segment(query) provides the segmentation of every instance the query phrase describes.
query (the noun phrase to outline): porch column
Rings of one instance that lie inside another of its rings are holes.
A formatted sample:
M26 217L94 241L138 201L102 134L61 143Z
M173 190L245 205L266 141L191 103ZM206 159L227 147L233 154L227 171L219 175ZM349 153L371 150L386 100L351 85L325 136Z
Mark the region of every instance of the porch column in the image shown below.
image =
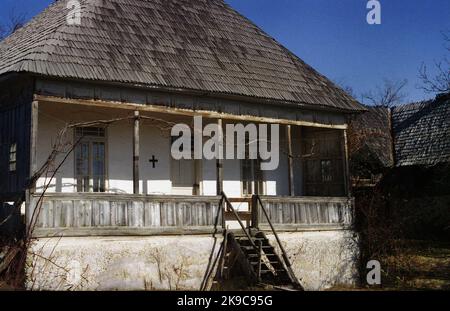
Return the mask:
M140 115L139 111L135 111L134 114L134 121L133 144L133 188L134 194L138 194L140 193L139 184L139 170L140 148Z
M292 142L292 132L291 125L286 125L286 137L288 153L288 173L289 178L288 182L289 190L289 195L291 196L295 196L294 181L294 165L293 161Z
M216 167L217 187L217 195L221 194L223 190L223 160L220 156L220 154L219 150L216 150ZM217 119L219 134L220 143L219 141L220 147L218 148L223 150L223 130L222 132L223 126L222 128L223 123L222 119Z
M30 149L30 155L29 153L30 160L29 175L31 179L37 172L37 150L38 128L38 119L39 109L38 101L33 101L31 104L31 113L30 136L30 143L29 141ZM36 190L36 186L37 180L33 179L29 189L26 189L25 193L26 201L26 209L25 213L26 221L26 230L28 231L30 226L32 222L32 218L35 206L32 206L31 200L31 196Z
M345 191L348 197L351 197L351 184L350 175L349 160L348 141L347 130L342 130L342 135L343 149L344 155L343 153L344 177L344 183Z
M35 173L36 175L37 169L37 146L38 124L38 103L37 101L33 101L31 105L31 117L30 140L30 177L33 177ZM36 191L35 190L35 185L33 185L33 188L29 190L32 192Z

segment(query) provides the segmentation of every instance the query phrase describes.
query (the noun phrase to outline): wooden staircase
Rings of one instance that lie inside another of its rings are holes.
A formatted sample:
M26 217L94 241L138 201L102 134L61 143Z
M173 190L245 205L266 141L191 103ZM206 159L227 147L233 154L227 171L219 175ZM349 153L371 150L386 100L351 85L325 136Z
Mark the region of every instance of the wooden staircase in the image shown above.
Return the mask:
M243 235L238 235L234 236L234 240L241 253L241 257L250 273L251 279L259 284L263 284L294 289L302 289L296 278L291 276L289 272L286 268L282 260L278 255L276 250L272 245L264 233L260 231L252 231L252 241L259 248L255 250L247 236ZM229 237L233 240L233 236Z
M291 269L291 264L278 236L269 219L268 220L277 243L278 243L278 250L273 246L263 231L259 230L254 224L245 227L238 212L232 206L231 202L224 193L220 202L223 212L227 211L233 215L235 220L240 224L241 230L235 230L231 231L226 229L223 222L224 231L224 235L215 283L225 282L237 278L245 278L250 285L261 286L284 290L304 290ZM259 197L255 196L253 200L256 204L252 207L252 211L258 208L257 204L261 204L261 208L267 218L267 213ZM277 255L280 250L282 256Z

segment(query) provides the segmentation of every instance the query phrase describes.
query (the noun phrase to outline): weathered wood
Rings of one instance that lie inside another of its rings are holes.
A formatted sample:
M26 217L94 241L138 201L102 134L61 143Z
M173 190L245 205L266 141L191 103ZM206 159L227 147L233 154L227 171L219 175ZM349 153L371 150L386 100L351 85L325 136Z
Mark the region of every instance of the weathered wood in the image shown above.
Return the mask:
M102 227L94 228L90 227L74 228L36 228L33 233L33 237L53 237L57 236L70 237L101 236L151 236L191 235L202 235L211 234L215 231L213 226L188 226L186 227L167 227L145 228L117 227ZM221 233L221 228L218 228L218 233Z
M30 176L30 150L31 126L33 94L33 79L22 76L16 76L3 81L0 96L0 167L0 198L3 202L12 201L17 201L26 198L26 191ZM16 144L16 165L15 170L10 171L10 151L13 144Z
M346 189L344 175L345 170L344 165L345 161L344 156L344 142L342 138L342 131L306 128L303 131L302 141L304 169L303 172L305 190L303 195L312 196L337 196L342 197L346 196Z
M59 193L50 193L43 198L41 215L37 224L37 230L46 230L54 233L62 230L66 236L81 234L81 232L97 235L96 231L104 232L112 228L121 228L116 231L130 232L134 229L152 233L164 231L163 228L170 228L171 232L182 232L190 228L197 228L214 226L219 211L219 224L226 219L235 220L235 214L231 219L228 213L223 217L218 205L220 197L163 196L122 195L91 193L78 194ZM261 197L262 202L266 205L267 213L277 230L307 230L314 228L320 230L351 227L353 220L353 201L346 198L331 198ZM249 212L244 212L240 214L242 220L255 222L255 215ZM262 229L267 229L268 221L259 215L257 225ZM32 195L30 201L33 205L38 201L39 195ZM112 230L108 233L115 235Z
M37 171L37 150L38 128L38 122L39 108L38 103L37 101L33 101L31 105L31 115L30 138L30 176L34 176L34 175ZM35 190L35 186L31 189L30 190L32 194Z
M349 158L348 141L347 130L342 130L343 142L343 150L344 154L343 158L344 164L343 162L344 172L344 178L345 190L348 197L352 197L351 191L351 187L349 162Z
M252 196L251 205L251 210L252 214L251 227L256 229L259 228L259 220L260 214L259 216L258 200L256 195L254 195Z
M220 157L220 153L219 150L216 150L216 155L217 153L216 160L216 167L217 165L216 171L217 195L221 195L223 191L223 176L224 178L223 171L224 160ZM218 125L218 128L220 132L219 143L222 146L218 148L221 148L223 151L223 141L222 136L223 138L223 134L221 131L223 128L223 123L222 119L218 119L217 121Z
M288 158L288 181L289 195L291 196L295 196L295 192L294 185L295 184L294 177L294 170L293 155L292 138L292 134L291 125L286 125L286 138L288 154L287 156Z
M304 228L308 226L324 228L326 227L335 228L336 226L347 227L351 226L354 218L353 213L354 202L346 198L328 198L270 197L260 197L266 209L267 214L271 221L277 228L285 228L290 226L295 227ZM267 226L268 221L260 216L259 222L260 226ZM261 210L257 213L261 214Z
M91 193L93 194L49 194L44 197L40 220L37 224L37 228L58 229L67 228L68 232L73 229L88 228L92 229L114 227L145 228L177 227L181 228L211 226L215 223L218 211L217 204L219 197L212 197L154 196L123 196ZM31 204L37 204L39 196L35 195L31 197ZM218 216L221 222L222 217Z
M140 149L140 115L139 111L135 111L134 114L134 120L133 143L133 188L134 194L138 194L140 193L139 184L139 171Z
M250 115L238 115L213 111L211 106L211 110L191 109L187 109L168 107L151 103L145 105L121 101L94 100L63 98L54 96L40 95L35 95L35 99L41 102L64 104L86 105L90 106L123 109L145 112L143 111L176 115L195 116L201 115L202 117L212 119L224 119L240 121L245 121L259 123L290 125L313 127L335 129L347 129L347 124L330 124L311 121L295 120L291 120L274 117L266 117ZM297 115L294 116L297 120Z

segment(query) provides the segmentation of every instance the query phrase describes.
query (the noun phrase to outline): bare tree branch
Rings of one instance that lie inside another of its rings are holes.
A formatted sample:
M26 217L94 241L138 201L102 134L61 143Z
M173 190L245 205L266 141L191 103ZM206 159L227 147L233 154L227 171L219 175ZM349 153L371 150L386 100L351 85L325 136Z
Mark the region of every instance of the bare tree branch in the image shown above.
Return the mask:
M4 39L5 38L16 31L24 26L26 22L27 18L26 14L23 12L17 13L15 9L12 9L6 22L2 24L0 24L0 40Z
M423 90L427 93L446 93L450 92L450 61L447 55L442 60L434 62L434 68L436 72L434 76L430 76L425 63L422 63L419 69L418 77L421 81L421 84L416 87ZM450 53L450 31L446 32L442 32L444 42L444 46L446 50Z
M372 105L376 105L386 107L391 107L399 104L405 99L407 95L402 91L406 86L408 82L406 79L394 81L389 79L383 79L383 86L377 85L375 90L366 92L362 96L363 100L367 100Z
M333 81L334 83L335 84L351 97L356 98L356 94L354 91L353 87L352 87L346 83L345 79L341 79Z

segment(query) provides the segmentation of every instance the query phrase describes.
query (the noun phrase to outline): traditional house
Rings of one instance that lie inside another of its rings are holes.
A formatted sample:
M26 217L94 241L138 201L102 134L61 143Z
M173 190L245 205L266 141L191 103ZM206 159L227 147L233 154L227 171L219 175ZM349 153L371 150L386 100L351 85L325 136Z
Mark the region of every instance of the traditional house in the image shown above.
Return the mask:
M346 134L349 115L365 110L355 100L221 0L82 0L80 8L67 6L77 1L57 1L0 44L0 174L0 202L25 200L27 227L37 240L31 245L27 284L30 288L49 289L198 289L214 255L217 237L210 237L215 229L238 228L245 224L257 231L237 231L234 237L267 233L264 250L275 243L284 261L281 265L307 289L320 289L338 283L354 283L357 242L352 226L353 203L349 191ZM276 170L262 171L260 159L217 159L175 160L171 155L171 126L181 123L192 125L195 116L203 116L203 124L276 124L280 126L280 163ZM276 266L259 266L258 274L277 274ZM51 257L57 265L49 264L45 257Z

